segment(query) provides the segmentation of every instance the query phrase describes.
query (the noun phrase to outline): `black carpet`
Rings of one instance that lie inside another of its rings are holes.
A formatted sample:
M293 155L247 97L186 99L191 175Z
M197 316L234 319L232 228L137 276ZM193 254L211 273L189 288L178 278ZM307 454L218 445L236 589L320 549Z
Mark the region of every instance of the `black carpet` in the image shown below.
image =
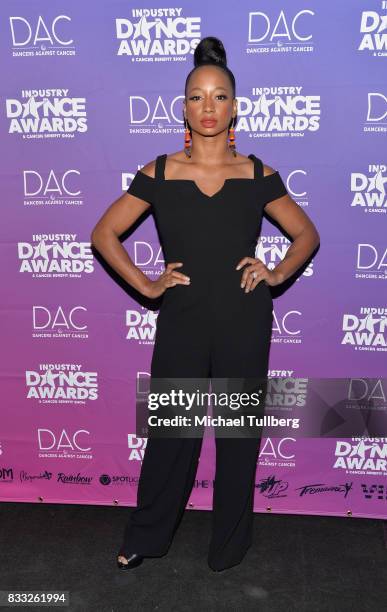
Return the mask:
M380 520L308 516L254 514L254 541L241 564L220 573L213 572L206 564L211 525L211 512L187 510L167 555L161 558L145 559L142 565L126 572L120 571L114 563L125 523L132 508L98 506L16 503L4 503L0 505L1 534L0 539L0 557L1 567L0 590L65 590L70 592L70 606L62 609L80 612L95 611L142 611L209 611L228 610L235 612L250 610L269 612L364 611L383 612L387 611L387 552L384 536L384 522Z

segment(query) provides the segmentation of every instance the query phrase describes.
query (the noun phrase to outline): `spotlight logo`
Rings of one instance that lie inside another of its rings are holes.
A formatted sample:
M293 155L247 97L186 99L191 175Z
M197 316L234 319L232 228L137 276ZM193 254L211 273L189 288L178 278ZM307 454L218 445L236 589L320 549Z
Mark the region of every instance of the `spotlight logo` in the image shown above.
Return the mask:
M154 338L156 331L156 323L158 314L154 311L143 309L143 312L133 309L126 311L126 322L127 330L126 339L133 341L137 344L144 345L149 345L154 343Z
M86 321L87 307L80 305L70 307L59 305L57 308L46 305L33 305L32 310L33 338L68 339L86 339L89 337L88 328Z
M19 98L6 98L6 116L9 121L8 134L19 134L25 139L62 138L74 138L76 133L82 133L87 131L86 97L72 97L67 89L22 89Z
M9 17L9 21L12 44L12 57L64 56L72 56L76 55L76 51L72 34L72 28L71 17L67 15L58 15L53 18L44 17L40 15L36 18L28 18L24 16L13 16Z
M383 352L387 351L387 308L383 307L361 307L358 314L347 313L343 314L342 329L344 333L341 342L342 345L350 345L354 350Z
M50 207L55 206L64 206L75 207L82 206L84 202L82 191L79 187L79 181L81 173L78 169L69 169L64 172L51 169L43 173L33 169L28 169L23 171L23 180L24 206L37 207L46 206Z
M351 207L360 209L365 213L386 214L387 208L386 188L387 180L387 166L384 164L370 164L365 172L352 172L350 177L351 203Z
M295 12L274 9L271 12L267 11L259 11L249 12L248 17L248 38L246 52L248 54L275 53L310 53L314 51L313 33L313 29L315 21L315 14L313 10L305 9Z
M387 280L387 246L383 245L378 245L374 243L359 243L357 246L356 267L355 278L364 278L378 280Z
M188 55L192 55L201 38L201 18L199 17L185 15L182 7L173 8L169 7L163 8L140 8L131 8L130 18L116 18L116 36L118 43L117 56L127 55L132 57L132 61L169 61L186 61Z
M259 259L271 270L273 270L277 266L279 262L283 260L291 243L285 236L267 235L261 235L258 241L256 248L255 257ZM313 275L313 260L305 269L301 275L305 277L309 277Z
M304 137L305 133L318 131L320 127L320 120L321 108L320 95L307 94L302 86L273 86L269 87L253 87L251 97L238 96L238 115L239 119L236 130L248 133L250 137Z
M383 476L387 475L387 438L352 438L352 442L336 440L335 457L333 468L338 469L343 469L348 474L377 474Z
M77 239L77 234L33 234L31 242L18 242L18 256L20 263L19 272L31 274L33 278L52 278L56 277L65 278L81 278L83 274L91 274L94 270L93 257L90 242L79 242Z
M358 48L359 51L370 52L372 56L376 57L387 56L387 14L382 14L378 12L369 10L371 11L363 11L361 15L360 29L361 39ZM387 4L386 0L383 0L380 4L380 11L387 11Z
M37 369L33 370L28 370L24 373L26 374L27 399L32 399L37 400L41 404L66 404L70 403L75 404L85 404L87 400L94 400L98 399L98 379L97 372L91 372L82 369L82 364L39 364Z

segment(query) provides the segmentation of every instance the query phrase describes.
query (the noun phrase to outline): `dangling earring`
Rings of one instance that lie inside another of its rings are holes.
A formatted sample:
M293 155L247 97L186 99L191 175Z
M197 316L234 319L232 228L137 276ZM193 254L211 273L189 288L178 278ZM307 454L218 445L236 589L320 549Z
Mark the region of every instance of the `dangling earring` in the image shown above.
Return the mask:
M191 135L190 131L188 127L188 124L185 117L184 118L185 132L184 147L184 151L186 155L190 158L191 156Z
M237 156L235 144L235 133L234 129L235 123L235 117L234 117L232 126L230 127L229 128L229 135L228 133L229 141L229 147L231 150L235 158Z

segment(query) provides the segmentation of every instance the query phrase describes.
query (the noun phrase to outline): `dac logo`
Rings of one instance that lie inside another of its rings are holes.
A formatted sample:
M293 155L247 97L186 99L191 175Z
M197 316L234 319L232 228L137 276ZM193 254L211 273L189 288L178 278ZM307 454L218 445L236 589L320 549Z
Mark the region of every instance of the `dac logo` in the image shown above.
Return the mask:
M40 14L38 19L33 21L21 16L13 16L9 17L11 35L12 39L13 56L32 56L75 55L75 48L70 46L74 42L72 38L68 38L69 23L72 19L66 15L59 15L52 19L44 19Z
M279 316L278 311L273 311L273 334L272 341L273 343L284 344L290 343L291 344L301 344L302 340L301 335L301 330L298 324L299 320L302 315L301 311L294 310L288 311Z
M151 277L158 277L164 268L165 262L162 251L161 245L158 244L156 248L148 242L135 240L133 244L132 258L135 265L141 268L144 274Z
M272 466L295 467L295 455L294 448L297 440L288 436L287 438L278 439L266 438L264 442L260 447L258 464L261 466Z
M365 243L359 243L357 246L357 254L355 278L362 278L385 279L387 278L387 248L385 247L375 246L375 244Z
M306 9L298 12L294 15L287 17L282 9L278 14L270 15L262 11L250 12L248 16L248 46L247 53L257 53L280 52L284 46L284 51L292 51L309 52L313 51L313 43L310 28L315 12ZM308 42L308 46L303 43Z
M387 97L383 94L379 92L368 92L368 103L366 120L366 124L364 127L364 131L369 132L386 132L387 130L383 122L387 115ZM379 121L381 125L374 125L378 123Z
M80 171L75 169L70 169L65 172L56 172L52 169L48 170L48 175L44 176L36 170L23 170L24 206L55 206L59 205L74 206L79 206L84 204L83 198L74 197L82 195L81 191L77 185L78 179L80 176Z
M55 310L42 305L34 305L32 309L32 316L33 328L36 332L45 331L45 334L34 333L32 337L38 337L44 335L44 337L50 336L57 337L75 337L77 332L84 332L82 336L80 333L77 337L87 337L87 325L83 320L83 316L87 311L86 307L79 305L69 309L59 305ZM71 333L66 334L66 332L75 332Z
M69 459L78 458L83 458L92 459L92 455L88 454L92 447L86 445L89 441L90 431L81 429L70 433L65 429L60 431L42 428L37 429L38 438L39 452L39 457L52 458L65 458Z
M131 95L129 98L129 122L130 128L129 133L137 133L140 131L143 136L146 134L152 136L157 133L171 133L178 134L183 132L183 126L184 122L182 108L182 102L185 96L179 95L171 99L166 100L160 95L155 99L150 99L140 95Z
M382 409L387 400L387 394L384 386L386 379L376 378L371 379L367 378L349 378L347 397L348 401L355 402L358 407L361 405L367 408L371 406L375 407L380 410Z

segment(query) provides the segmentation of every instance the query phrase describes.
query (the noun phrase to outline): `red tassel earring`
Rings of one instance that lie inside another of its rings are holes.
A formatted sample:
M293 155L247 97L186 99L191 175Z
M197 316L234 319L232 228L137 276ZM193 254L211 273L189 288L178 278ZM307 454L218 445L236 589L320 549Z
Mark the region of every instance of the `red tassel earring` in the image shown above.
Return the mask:
M234 128L235 124L235 116L231 127L229 127L229 147L231 150L235 158L237 156L235 142L235 132Z
M184 147L184 151L186 155L190 158L191 156L191 135L190 131L188 127L188 124L185 117L184 118L185 132Z

